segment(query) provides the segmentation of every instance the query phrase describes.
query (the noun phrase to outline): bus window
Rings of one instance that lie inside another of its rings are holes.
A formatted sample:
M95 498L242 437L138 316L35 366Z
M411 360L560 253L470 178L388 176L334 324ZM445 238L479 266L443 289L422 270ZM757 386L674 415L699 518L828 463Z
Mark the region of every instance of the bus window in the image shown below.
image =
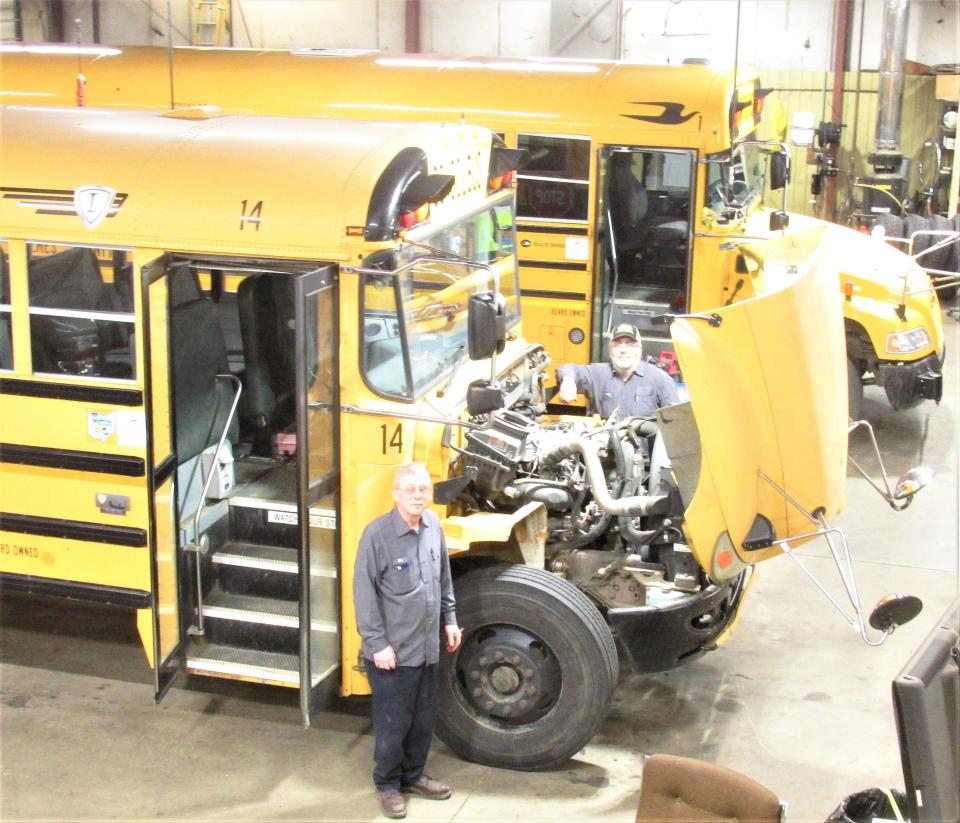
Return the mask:
M737 218L761 200L764 187L766 156L758 144L749 143L739 145L731 152L707 157L706 203L720 224Z
M121 250L34 244L28 244L28 279L31 328L32 372L36 373L131 380L135 378L134 353L133 273L129 253Z
M361 364L369 388L388 397L411 399L418 397L449 372L466 356L467 305L470 294L499 287L507 303L508 326L519 320L519 291L516 278L513 210L509 200L478 211L404 246L392 258L397 268L426 256L430 258L402 271L364 276ZM478 268L466 269L462 262L436 260L434 255L446 253L478 263Z
M561 220L571 222L586 222L588 217L590 145L589 138L518 134L518 148L526 151L522 161L517 187L517 211L520 218L535 220Z
M8 246L6 241L0 241L0 370L13 370L12 321L8 267Z

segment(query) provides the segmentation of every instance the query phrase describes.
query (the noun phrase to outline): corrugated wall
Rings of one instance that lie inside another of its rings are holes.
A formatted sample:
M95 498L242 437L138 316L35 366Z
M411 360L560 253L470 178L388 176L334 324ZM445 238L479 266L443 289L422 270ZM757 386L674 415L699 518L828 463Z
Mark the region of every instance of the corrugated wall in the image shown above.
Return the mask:
M842 131L838 163L841 171L837 178L838 220L842 220L851 210L852 185L855 177L872 172L866 158L873 151L878 107L878 74L874 72L846 72L844 76L842 122L847 124ZM767 71L761 75L762 85L776 89L767 105L779 100L783 106L789 131L792 112L813 111L815 124L823 120L837 120L830 108L833 95L833 72L783 71ZM905 79L901 116L900 150L908 158L915 160L925 139L937 135L940 106L935 97L935 77L908 75ZM810 180L817 167L811 164L813 150L793 147L792 179L787 194L787 210L823 217L824 193L814 200L810 193ZM911 195L916 189L915 163L911 163ZM779 205L779 197L775 195L769 204Z

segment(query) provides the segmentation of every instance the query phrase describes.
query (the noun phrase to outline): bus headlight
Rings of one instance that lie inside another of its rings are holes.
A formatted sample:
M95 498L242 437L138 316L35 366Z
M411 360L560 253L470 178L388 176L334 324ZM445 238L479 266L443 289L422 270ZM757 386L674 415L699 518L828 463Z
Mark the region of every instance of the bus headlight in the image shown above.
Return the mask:
M906 331L890 333L886 336L885 351L890 354L897 354L912 353L930 346L930 339L926 330L922 328L917 328Z

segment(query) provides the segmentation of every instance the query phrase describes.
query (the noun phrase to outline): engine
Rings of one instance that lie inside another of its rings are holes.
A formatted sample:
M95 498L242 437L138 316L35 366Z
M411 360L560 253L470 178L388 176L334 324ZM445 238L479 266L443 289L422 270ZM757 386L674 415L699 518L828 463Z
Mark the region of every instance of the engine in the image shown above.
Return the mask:
M642 605L653 598L700 590L707 580L683 540L683 506L655 420L634 417L597 425L588 418L541 424L533 416L506 409L495 412L483 426L466 432L466 448L461 452L461 474L472 479L460 500L468 511L511 511L528 502L541 502L548 512L547 569L560 573L607 605Z

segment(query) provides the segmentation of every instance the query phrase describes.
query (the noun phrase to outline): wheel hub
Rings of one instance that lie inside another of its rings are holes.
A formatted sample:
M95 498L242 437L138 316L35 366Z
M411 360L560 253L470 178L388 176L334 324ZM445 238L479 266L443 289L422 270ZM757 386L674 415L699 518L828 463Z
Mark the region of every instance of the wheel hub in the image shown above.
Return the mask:
M474 711L499 721L518 725L531 722L546 714L558 698L560 690L560 666L552 651L536 636L515 626L489 626L472 633L466 640L457 658L456 671L462 694Z

